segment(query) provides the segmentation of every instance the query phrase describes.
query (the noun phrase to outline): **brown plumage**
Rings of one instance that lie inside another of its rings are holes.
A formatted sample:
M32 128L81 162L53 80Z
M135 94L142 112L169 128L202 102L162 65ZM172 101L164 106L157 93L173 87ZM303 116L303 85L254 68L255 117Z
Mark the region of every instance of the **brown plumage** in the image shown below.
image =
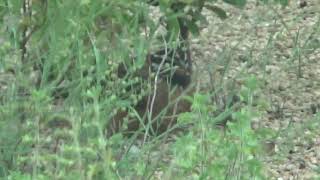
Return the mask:
M170 85L165 78L161 78L157 83L157 86L155 92L154 89L155 85L153 84L153 88L152 92L148 95L143 97L137 104L134 108L142 120L143 124L139 121L138 117L129 118L127 111L119 111L111 120L108 126L108 136L109 136L117 132L122 131L121 128L124 122L124 118L128 117L129 119L125 133L127 134L131 134L139 130L139 128L144 127L141 125L147 125L151 120L152 128L151 133L159 134L164 132L175 124L176 124L177 116L179 113L190 111L191 103L181 96L191 95L192 91L189 85L191 81L191 74L185 72L181 69L178 69L171 77L175 77L176 85ZM144 66L144 67L136 74L140 76L145 76L148 66ZM155 97L153 101L151 100Z
M124 123L124 118L129 118L126 130L124 129L127 134L131 134L148 124L151 124L152 129L148 132L157 134L165 132L167 130L175 124L177 120L177 115L183 112L190 111L191 103L181 96L188 95L192 95L193 91L190 86L191 82L192 66L188 41L188 36L189 32L183 18L178 18L180 29L180 46L176 49L163 49L148 55L144 66L133 74L134 77L139 77L146 81L151 80L153 89L150 94L145 96L135 105L134 109L142 119L142 122L136 117L130 118L127 111L120 111L112 118L107 127L108 136L109 136L117 132L124 132L121 128ZM158 68L161 68L162 60L172 65L169 71L159 74L159 79L155 85L154 78L150 78L150 72L157 74ZM127 72L124 66L120 66L119 69L118 74L120 78L124 77ZM150 1L150 3L155 2L156 4L156 1Z

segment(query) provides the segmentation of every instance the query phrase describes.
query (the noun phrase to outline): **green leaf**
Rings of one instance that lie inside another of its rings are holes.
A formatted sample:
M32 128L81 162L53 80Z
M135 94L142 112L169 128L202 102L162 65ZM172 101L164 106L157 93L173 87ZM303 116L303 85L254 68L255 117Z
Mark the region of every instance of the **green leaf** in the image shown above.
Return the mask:
M222 19L226 19L227 18L227 14L226 11L225 11L221 8L217 6L213 5L205 5L205 9L206 7L207 9L212 11L213 12L217 15L218 15L218 17Z
M162 12L166 12L166 11L170 6L171 5L169 0L159 0L160 9Z
M250 89L251 91L255 91L257 89L258 85L258 81L255 76L250 76L246 81L246 87Z
M199 28L195 22L193 21L188 21L187 24L187 26L189 30L193 35L198 36L200 32L199 29Z
M287 0L276 0L274 1L282 5L283 6L287 6L289 3L289 1Z
M179 32L180 28L179 23L177 19L178 18L173 17L169 17L167 22L168 26L169 37L175 39L177 37L178 37Z
M243 8L246 4L246 0L223 0L224 2L235 6L241 8Z
M179 0L183 3L186 4L191 4L195 2L195 0Z
M177 121L179 125L183 125L195 123L194 122L195 115L193 113L189 112L186 112L184 113L179 114L178 119Z

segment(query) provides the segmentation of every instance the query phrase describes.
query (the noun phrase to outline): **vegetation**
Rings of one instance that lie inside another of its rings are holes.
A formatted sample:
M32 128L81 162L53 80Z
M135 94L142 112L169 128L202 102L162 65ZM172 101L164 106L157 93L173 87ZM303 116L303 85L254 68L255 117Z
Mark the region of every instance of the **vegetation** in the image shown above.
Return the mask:
M147 57L154 52L163 47L176 50L181 46L181 21L188 29L195 37L201 33L201 27L206 21L206 16L202 14L204 8L216 14L217 18L226 19L228 13L218 5L217 0L179 0L139 1L119 0L97 1L83 0L79 1L37 0L5 0L0 3L1 28L0 35L0 178L13 179L186 179L268 179L261 157L267 153L264 142L277 138L281 134L266 128L253 128L253 120L261 116L261 111L269 106L265 100L256 96L264 86L256 76L243 72L238 75L243 83L232 90L225 88L229 86L235 87L235 83L220 81L209 89L200 88L196 80L192 81L193 94L187 93L178 98L187 101L191 104L191 110L180 114L175 125L169 126L164 133L152 133L152 123L143 123L142 118L135 108L141 99L153 92L154 79L159 75L150 73L146 79L136 73L145 66ZM127 112L119 131L110 134L110 130L106 128L119 111ZM141 123L139 129L127 136L129 118L135 117ZM247 0L224 0L224 3L240 8L245 6ZM118 73L119 67L125 65L127 73L121 78ZM223 63L223 72L228 71L228 60ZM280 0L281 5L286 6L288 1ZM164 114L159 112L159 119L163 118Z

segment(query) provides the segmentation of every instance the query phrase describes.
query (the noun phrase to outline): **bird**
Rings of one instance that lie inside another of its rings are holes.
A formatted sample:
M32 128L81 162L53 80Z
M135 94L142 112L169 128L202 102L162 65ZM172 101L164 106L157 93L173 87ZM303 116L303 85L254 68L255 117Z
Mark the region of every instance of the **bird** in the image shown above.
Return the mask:
M159 77L158 82L153 82L151 92L147 95L143 96L133 108L143 121L141 123L137 117L129 117L129 111L118 111L116 115L112 117L110 122L108 123L107 132L107 136L111 136L116 133L122 132L121 128L127 117L128 120L127 129L125 129L124 134L129 136L135 133L142 127L142 123L146 126L149 122L151 126L150 133L155 134L161 134L177 123L177 115L181 113L191 111L191 102L182 96L191 96L193 92L192 88L190 88L191 84L191 77L192 73L189 70L179 67L170 75L168 74ZM133 75L146 80L150 78L151 70L151 64L147 63ZM125 73L123 66L120 66L120 73L119 75L123 77L123 73Z
M165 132L177 122L177 115L181 113L190 111L192 103L183 96L192 96L194 89L192 85L192 65L191 52L188 41L189 39L189 30L183 17L179 17L178 20L180 33L178 37L179 45L175 48L163 48L147 54L143 67L132 73L132 77L138 77L147 82L152 82L151 85L153 87L149 93L141 98L133 107L134 110L140 118L130 116L128 110L122 111L118 111L115 116L112 117L107 125L107 136L111 136L116 133L122 132L126 135L131 135L136 132L142 127L149 123L150 133L156 135ZM120 64L118 71L118 77L123 78L129 73L124 64ZM158 6L158 1L150 0L149 3L154 6ZM122 128L122 127L127 120L126 128L123 132ZM158 76L156 81L152 78L152 74ZM128 87L127 91L129 93L132 87ZM162 66L167 63L169 66ZM167 30L171 28L166 26Z

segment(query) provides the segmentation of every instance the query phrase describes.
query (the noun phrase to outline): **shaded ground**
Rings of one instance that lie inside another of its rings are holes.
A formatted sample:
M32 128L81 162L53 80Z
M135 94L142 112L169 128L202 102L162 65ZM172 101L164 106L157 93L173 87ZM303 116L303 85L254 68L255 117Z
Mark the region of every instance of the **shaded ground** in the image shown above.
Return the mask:
M227 80L231 79L240 84L239 74L255 74L261 82L261 90L256 96L267 101L268 107L263 112L261 118L254 120L257 125L271 128L279 132L280 136L271 142L272 146L270 155L264 159L270 174L279 179L309 179L315 175L315 169L319 170L320 158L320 131L316 130L320 127L320 39L320 5L317 0L307 1L307 6L303 8L293 2L286 8L262 6L250 2L243 11L227 6L223 7L230 13L227 20L222 21L208 12L208 25L203 29L200 37L192 42L197 70L201 73L203 87L212 84L212 80L221 78L221 69L224 69L226 62L230 62L227 73L222 79ZM215 72L215 74L203 72Z

